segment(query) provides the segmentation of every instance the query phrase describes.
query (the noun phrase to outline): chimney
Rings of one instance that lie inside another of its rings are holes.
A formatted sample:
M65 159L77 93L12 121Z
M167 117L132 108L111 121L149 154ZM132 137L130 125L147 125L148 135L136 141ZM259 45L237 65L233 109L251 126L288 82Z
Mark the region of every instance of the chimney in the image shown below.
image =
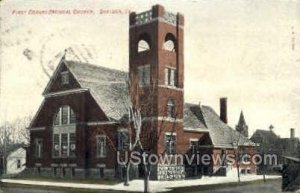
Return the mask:
M295 138L295 130L296 129L292 128L290 130L290 138L293 139Z
M227 116L227 98L220 98L220 118L223 122L227 124L228 123Z

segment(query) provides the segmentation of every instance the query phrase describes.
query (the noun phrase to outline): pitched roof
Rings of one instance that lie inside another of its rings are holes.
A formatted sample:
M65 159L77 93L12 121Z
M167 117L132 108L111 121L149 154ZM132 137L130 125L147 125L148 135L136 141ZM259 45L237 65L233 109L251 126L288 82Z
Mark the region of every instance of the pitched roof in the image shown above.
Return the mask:
M83 88L88 88L91 94L94 98L100 107L104 112L108 118L115 120L121 119L127 112L126 106L128 98L128 92L127 85L126 81L129 73L121 71L93 65L89 64L72 61L64 61L65 64L69 69L81 86Z
M205 123L202 110L198 107L200 106L198 105L187 103L185 103L184 106L184 128L187 130L195 130L204 131L208 131L208 129Z
M83 88L87 88L98 104L107 116L109 118L115 120L119 120L125 116L126 116L127 112L126 104L128 104L128 92L126 80L128 79L128 73L123 71L111 69L90 64L73 61L69 61L63 60L64 63L69 69L81 86ZM189 130L205 132L209 132L212 141L214 146L232 147L232 142L235 141L240 145L246 145L253 144L250 140L221 121L219 117L211 107L205 106L200 106L195 104L185 103L184 108L184 126L185 130Z
M211 107L207 106L185 103L184 118L184 125L185 129L191 129L196 130L208 131L211 139L214 146L219 147L233 147L234 142L240 145L256 145L252 141L247 138L240 133L221 121L220 117L218 115Z
M6 147L6 156L8 155L12 152L20 148L24 148L25 150L26 145L22 143L18 143L16 144L11 144ZM3 155L4 151L4 149L2 148L0 148L0 155Z
M246 123L243 113L243 111L241 111L238 123L238 125L246 125Z
M71 61L65 60L64 62L69 69L76 75L77 80L81 81L90 82L101 83L106 84L104 83L120 82L124 83L127 79L128 75L128 73L123 71L118 70L90 64L88 63L84 63L75 61Z
M292 161L300 163L300 156L299 158L295 157L287 156L282 156L285 158L289 160L293 160Z
M257 129L252 136L251 139L260 138L265 140L266 141L273 141L279 139L279 138L274 132L269 130L265 130Z

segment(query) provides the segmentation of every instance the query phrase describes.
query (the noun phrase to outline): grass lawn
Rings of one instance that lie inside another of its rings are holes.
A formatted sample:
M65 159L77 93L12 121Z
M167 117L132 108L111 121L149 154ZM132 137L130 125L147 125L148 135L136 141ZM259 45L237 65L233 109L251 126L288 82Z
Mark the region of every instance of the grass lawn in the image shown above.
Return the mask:
M15 177L10 179L23 180L39 181L54 182L59 182L76 183L93 184L113 185L117 184L123 182L117 179L81 179L73 178L75 179L70 179L55 177L46 177L38 176L40 177L34 176L29 176L23 177L24 176L20 177Z
M255 180L257 181L239 182L241 183L235 182L221 184L205 185L194 186L186 187L173 188L169 193L174 193L191 192L199 192L203 191L212 190L229 187L241 186L250 185L248 184L257 185L265 183L263 180ZM266 183L277 183L281 184L281 178L277 179L267 179Z
M21 190L23 189L27 189L44 190L40 192L61 193L120 193L127 193L126 191L112 190L92 190L84 189L70 188L58 187L40 186L28 185L16 184L4 183L0 183L0 187L5 189L17 189ZM238 183L236 182L220 184L208 185L204 185L185 187L172 188L169 192L172 193L197 192L198 193L203 191L216 190L223 188L229 187L240 187L248 185L256 185L258 186L264 184L263 180L257 180L255 181L244 182ZM82 183L93 183L111 185L122 182L117 180L97 180L75 179L68 179L70 180L65 179L44 177L38 177L40 178L34 177L30 178L30 177L24 178L14 178L17 179L31 180L48 181ZM266 183L271 184L281 184L281 179L267 179Z
M0 191L1 189L5 191L6 190L15 190L11 192L18 192L25 189L26 190L37 190L32 192L42 192L61 193L128 193L128 192L117 190L116 191L110 190L93 190L85 189L71 188L57 187L41 186L27 185L19 184L5 183L1 183L0 181Z

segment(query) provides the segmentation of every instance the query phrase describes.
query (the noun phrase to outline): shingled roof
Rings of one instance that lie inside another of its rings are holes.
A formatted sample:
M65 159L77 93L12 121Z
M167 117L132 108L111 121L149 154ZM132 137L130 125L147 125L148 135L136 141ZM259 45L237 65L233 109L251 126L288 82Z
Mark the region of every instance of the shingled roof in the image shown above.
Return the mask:
M184 127L186 130L203 131L208 131L207 125L205 123L202 110L203 109L199 108L199 105L197 105L189 103L185 103L184 106Z
M184 113L184 130L204 131L208 131L213 144L213 146L220 147L233 147L234 142L240 145L255 145L253 142L240 133L221 121L218 114L210 107L201 105L186 103Z
M118 120L122 118L127 112L126 106L128 98L128 91L126 82L128 75L128 73L121 71L98 66L93 65L89 64L72 61L64 61L65 64L69 69L81 86L83 88L89 89L91 94L109 119Z
M107 84L114 83L123 83L127 80L128 74L127 72L122 71L114 69L94 65L87 63L85 63L74 61L65 60L64 62L68 67L76 76L77 80L81 81Z
M280 137L276 135L273 131L267 130L265 130L257 129L252 136L251 139L254 140L260 139L262 141L273 141L273 142L277 141Z
M20 148L26 149L26 145L22 143L19 143L15 144L11 144L7 145L5 155L6 153L6 157L8 155L14 151ZM4 148L0 148L0 156L3 156L4 152Z
M102 110L104 111L108 118L115 120L119 120L127 114L126 104L128 103L128 91L126 81L128 78L128 73L123 71L111 69L90 64L73 61L63 61L64 63L69 69L81 86L83 88L87 88ZM221 121L219 117L211 107L198 105L189 103L184 103L184 129L187 130L203 132L209 132L212 141L214 146L223 147L232 147L232 143L235 141L240 145L253 145L253 142Z

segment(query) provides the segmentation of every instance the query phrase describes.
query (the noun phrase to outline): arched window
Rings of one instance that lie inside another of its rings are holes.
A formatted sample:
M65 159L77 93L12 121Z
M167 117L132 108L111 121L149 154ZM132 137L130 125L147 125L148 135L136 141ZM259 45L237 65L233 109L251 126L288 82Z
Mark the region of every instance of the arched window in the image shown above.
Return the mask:
M167 116L170 118L175 118L175 103L173 99L169 99L167 105Z
M76 116L74 112L70 107L70 106L65 105L65 106L60 107L56 114L55 113L54 120L54 125L63 125L76 123Z
M150 50L150 45L148 44L149 43L144 40L140 40L138 44L138 52L142 52L145 51Z
M163 45L163 49L168 51L175 52L176 50L176 39L173 34L169 33L168 33L165 38L165 41Z
M150 39L149 35L144 33L145 34L140 35L137 47L137 51L140 52L146 51L151 49Z

